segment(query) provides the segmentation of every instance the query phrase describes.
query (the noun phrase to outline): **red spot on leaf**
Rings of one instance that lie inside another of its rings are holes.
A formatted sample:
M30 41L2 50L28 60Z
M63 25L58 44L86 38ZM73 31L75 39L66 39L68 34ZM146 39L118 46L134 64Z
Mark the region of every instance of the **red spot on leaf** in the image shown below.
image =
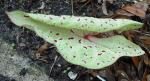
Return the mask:
M92 46L88 46L86 47L92 48Z
M72 46L69 47L72 48Z
M131 48L129 45L128 48Z
M54 40L54 42L57 42L57 40Z
M81 60L85 63L86 65L86 61L85 60Z
M107 52L103 50L102 50L102 52Z
M49 32L52 33L52 31Z
M71 29L70 31L73 33L75 32Z
M94 21L91 21L91 23L94 23Z
M62 40L62 38L58 39L61 40Z
M81 43L81 39L80 38L79 43Z
M82 46L86 49L88 48L86 46Z
M24 15L24 17L28 18L29 16L28 15Z
M59 35L59 33L56 33L56 35Z
M71 37L67 39L69 39L70 40L75 38Z
M102 55L102 53L98 53L98 55Z

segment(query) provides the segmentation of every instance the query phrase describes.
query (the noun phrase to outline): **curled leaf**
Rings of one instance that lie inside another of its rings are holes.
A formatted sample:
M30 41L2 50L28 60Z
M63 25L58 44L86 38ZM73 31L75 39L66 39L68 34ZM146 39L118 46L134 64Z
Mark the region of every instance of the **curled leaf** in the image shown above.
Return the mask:
M99 69L110 65L116 61L119 57L126 56L138 56L144 54L144 51L137 45L131 42L124 37L119 35L110 37L108 38L101 38L101 39L90 36L86 39L83 36L88 34L101 32L112 31L112 30L123 31L132 29L136 29L142 27L142 23L137 22L135 21L124 19L115 19L117 20L111 19L99 19L91 17L86 17L66 16L59 16L49 15L37 14L27 13L19 11L16 11L12 12L7 12L8 15L12 22L19 26L24 26L29 29L33 31L41 37L50 43L54 44L56 46L58 51L64 59L71 63L78 65L80 65L87 68L94 69Z

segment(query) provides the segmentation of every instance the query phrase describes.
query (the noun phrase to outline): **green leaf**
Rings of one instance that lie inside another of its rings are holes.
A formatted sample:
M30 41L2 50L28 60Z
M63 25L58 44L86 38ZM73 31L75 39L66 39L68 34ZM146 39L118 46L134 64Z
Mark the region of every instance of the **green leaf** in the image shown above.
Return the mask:
M99 19L91 17L85 17L65 16L59 16L49 15L37 14L27 13L19 11L15 11L13 12L7 12L8 15L12 22L19 26L23 26L33 31L41 37L50 43L54 44L57 48L58 51L64 59L71 63L92 69L99 69L110 65L114 63L119 57L126 56L139 56L144 54L144 51L137 45L131 42L124 37L118 35L107 38L97 38L92 36L88 36L88 39L85 39L83 36L90 34L115 30L118 31L123 31L132 29L136 29L142 27L142 23L137 22L135 21L124 19L115 19L117 20L109 19Z

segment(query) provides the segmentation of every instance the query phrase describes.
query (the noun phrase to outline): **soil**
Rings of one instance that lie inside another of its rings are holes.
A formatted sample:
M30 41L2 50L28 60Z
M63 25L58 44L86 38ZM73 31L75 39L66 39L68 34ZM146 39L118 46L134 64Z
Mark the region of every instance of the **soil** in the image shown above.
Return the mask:
M10 21L4 11L22 10L22 11L46 14L65 15L69 15L86 16L90 16L99 18L100 17L104 17L106 16L103 12L101 8L97 9L97 4L101 5L101 3L98 3L98 0L93 0L85 6L85 2L74 2L73 11L72 8L71 0L0 0L0 37L7 42L14 45L13 47L17 50L17 52L25 54L25 56L29 57L32 61L36 63L40 66L45 68L47 72L47 75L52 78L56 81L73 81L68 76L68 72L73 72L77 74L78 75L75 81L101 81L96 77L94 76L89 72L94 71L79 66L73 65L65 61L59 54L56 50L56 48L51 48L51 46L45 51L43 56L42 59L46 60L46 62L39 60L35 58L35 55L37 51L40 47L42 45L46 42L45 41L37 36L33 32L23 28L18 27L12 23ZM144 69L140 68L136 69L131 60L133 60L132 59L128 57L124 57L119 59L116 63L111 66L104 69L98 71L101 76L102 77L108 81L128 81L133 80L135 81L140 79L141 80L140 76L142 76L144 72ZM133 1L121 1L117 0L114 4L107 4L107 9L113 12L113 11L118 9L123 5L121 4L126 4L133 3ZM5 79L7 78L2 75L0 75L0 77L1 81L15 81L10 79L6 80ZM58 58L50 73L50 69L54 62L56 56L58 56ZM137 20L143 22L143 20L141 19L137 19L137 17L133 17L134 20ZM143 64L142 65L143 61L140 66L149 69L145 64ZM21 73L23 76L25 72L24 69ZM43 6L44 4L44 8L40 9L42 4ZM142 74L141 75L137 74L137 71ZM124 73L128 75L121 75L121 73ZM118 66L116 71L116 66ZM97 73L97 70L93 70L96 71ZM1 79L3 78L4 80Z
M8 77L6 77L0 74L0 80L5 81L15 81L15 79L11 79Z

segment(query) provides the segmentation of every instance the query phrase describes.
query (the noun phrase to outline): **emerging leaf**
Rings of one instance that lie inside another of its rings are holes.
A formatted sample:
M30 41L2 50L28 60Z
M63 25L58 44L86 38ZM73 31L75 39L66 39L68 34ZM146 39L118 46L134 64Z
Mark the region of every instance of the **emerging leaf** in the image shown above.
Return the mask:
M111 19L99 19L91 17L85 17L65 16L57 16L51 15L35 14L27 13L19 11L13 11L15 12L11 12L7 13L9 17L16 25L20 26L24 26L29 29L30 29L35 32L41 37L50 43L54 44L64 59L71 63L83 66L84 67L92 69L99 69L110 65L114 63L119 57L124 56L138 56L144 54L144 51L137 45L131 42L124 37L119 35L110 37L111 38L101 38L101 39L90 36L89 35L88 40L83 37L85 35L93 33L103 32L115 30L119 31L123 31L132 29L136 29L142 27L142 23L137 22L135 21L124 19L115 19L117 20Z

